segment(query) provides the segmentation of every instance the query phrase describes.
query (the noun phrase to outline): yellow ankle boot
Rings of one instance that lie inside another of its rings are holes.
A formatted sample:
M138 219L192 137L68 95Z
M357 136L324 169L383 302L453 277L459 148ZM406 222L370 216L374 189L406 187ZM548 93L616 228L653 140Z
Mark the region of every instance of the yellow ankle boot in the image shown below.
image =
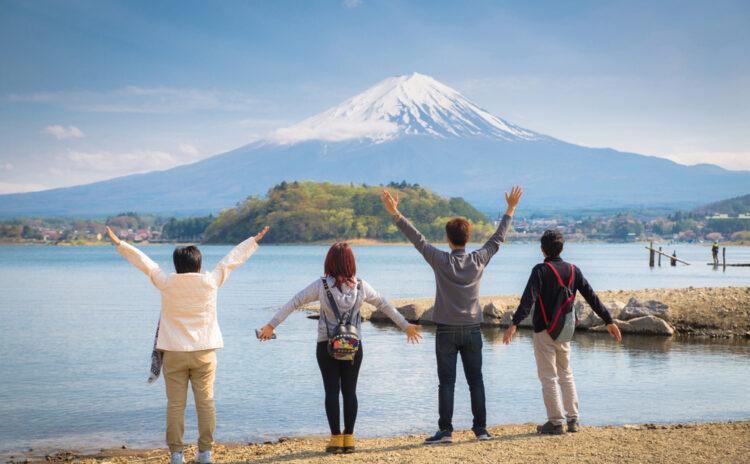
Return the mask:
M328 453L342 453L343 449L344 439L342 435L332 435L327 446L325 450Z
M344 453L353 453L355 450L355 440L353 435L343 435L343 448L342 448Z

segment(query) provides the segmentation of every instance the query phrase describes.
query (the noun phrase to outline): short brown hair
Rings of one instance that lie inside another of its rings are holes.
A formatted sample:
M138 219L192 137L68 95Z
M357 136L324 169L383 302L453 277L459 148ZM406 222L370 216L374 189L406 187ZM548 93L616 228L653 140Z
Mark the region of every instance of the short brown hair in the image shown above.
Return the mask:
M470 222L463 218L457 217L447 222L445 227L448 240L453 244L457 246L465 246L471 236L472 227Z
M561 231L555 229L550 230L546 230L541 237L541 246L543 251L547 257L554 258L558 257L562 252L564 245L564 237Z
M353 251L347 242L336 242L330 248L325 259L324 266L324 272L325 276L333 277L336 281L335 286L342 291L342 283L352 287L356 282L355 276L356 274L356 263Z

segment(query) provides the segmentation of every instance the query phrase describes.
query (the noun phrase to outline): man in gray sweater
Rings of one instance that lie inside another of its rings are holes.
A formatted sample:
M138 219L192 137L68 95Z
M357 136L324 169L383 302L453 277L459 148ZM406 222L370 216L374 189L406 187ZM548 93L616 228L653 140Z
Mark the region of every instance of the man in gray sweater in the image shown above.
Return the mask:
M516 185L505 196L508 207L496 231L480 249L467 254L465 247L471 236L471 224L463 218L455 218L446 223L446 234L450 252L439 250L428 242L425 238L398 210L398 196L394 197L384 189L382 199L386 209L393 217L399 230L410 240L434 271L436 282L436 296L432 321L437 325L436 344L436 353L439 383L439 431L426 440L425 444L447 443L452 442L452 422L457 359L459 353L470 390L473 419L473 430L479 441L492 438L486 429L486 414L484 384L482 374L482 340L480 325L483 319L481 306L479 302L480 282L484 269L504 241L516 207L522 195L522 189Z

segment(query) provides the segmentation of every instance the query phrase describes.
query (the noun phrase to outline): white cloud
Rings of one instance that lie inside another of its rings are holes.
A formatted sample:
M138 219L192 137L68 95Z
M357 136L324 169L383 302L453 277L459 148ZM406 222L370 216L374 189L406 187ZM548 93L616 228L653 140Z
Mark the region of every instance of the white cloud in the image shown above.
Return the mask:
M198 149L194 146L190 144L184 143L183 143L179 145L179 151L184 154L192 156L198 156L200 153Z
M343 5L348 8L355 8L361 5L362 4L362 0L343 0Z
M704 164L715 164L725 168L733 170L750 170L750 152L690 152L686 153L678 153L665 155L664 157L678 163L687 165Z
M14 169L14 165L11 163L6 163L4 164L0 164L0 171L11 171Z
M194 162L201 158L198 150L190 145L181 145L179 150L175 153L158 150L141 149L124 152L96 151L84 151L70 150L63 156L59 157L59 161L64 162L65 169L71 172L84 172L114 175L118 176L167 169L179 165Z
M0 182L0 194L16 193L45 190L49 187L41 184L31 183L24 183L4 182Z
M258 104L257 100L247 94L241 92L197 89L188 88L127 86L123 88L107 91L82 91L40 92L28 94L10 94L5 99L10 102L42 104L58 106L71 110L89 112L163 114L184 113L209 110L222 111L245 111Z
M60 125L51 125L46 127L41 131L44 133L53 136L59 140L66 139L79 139L85 137L85 135L78 127L74 126L69 126L65 127Z

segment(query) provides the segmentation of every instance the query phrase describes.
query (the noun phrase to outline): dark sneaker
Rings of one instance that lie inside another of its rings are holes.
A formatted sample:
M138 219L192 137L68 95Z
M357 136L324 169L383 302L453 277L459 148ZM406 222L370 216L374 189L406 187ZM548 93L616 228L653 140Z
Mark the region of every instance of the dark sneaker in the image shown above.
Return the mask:
M427 438L424 442L424 444L429 445L445 443L452 443L452 431L439 431L431 437Z
M571 433L574 433L579 431L579 426L578 421L577 419L573 419L568 421L567 422L567 431Z
M485 429L477 429L479 430L474 430L475 435L478 441L485 441L490 440L493 438L491 434Z
M540 426L537 426L537 433L547 435L563 435L565 432L562 425L555 425L548 421L544 424Z

